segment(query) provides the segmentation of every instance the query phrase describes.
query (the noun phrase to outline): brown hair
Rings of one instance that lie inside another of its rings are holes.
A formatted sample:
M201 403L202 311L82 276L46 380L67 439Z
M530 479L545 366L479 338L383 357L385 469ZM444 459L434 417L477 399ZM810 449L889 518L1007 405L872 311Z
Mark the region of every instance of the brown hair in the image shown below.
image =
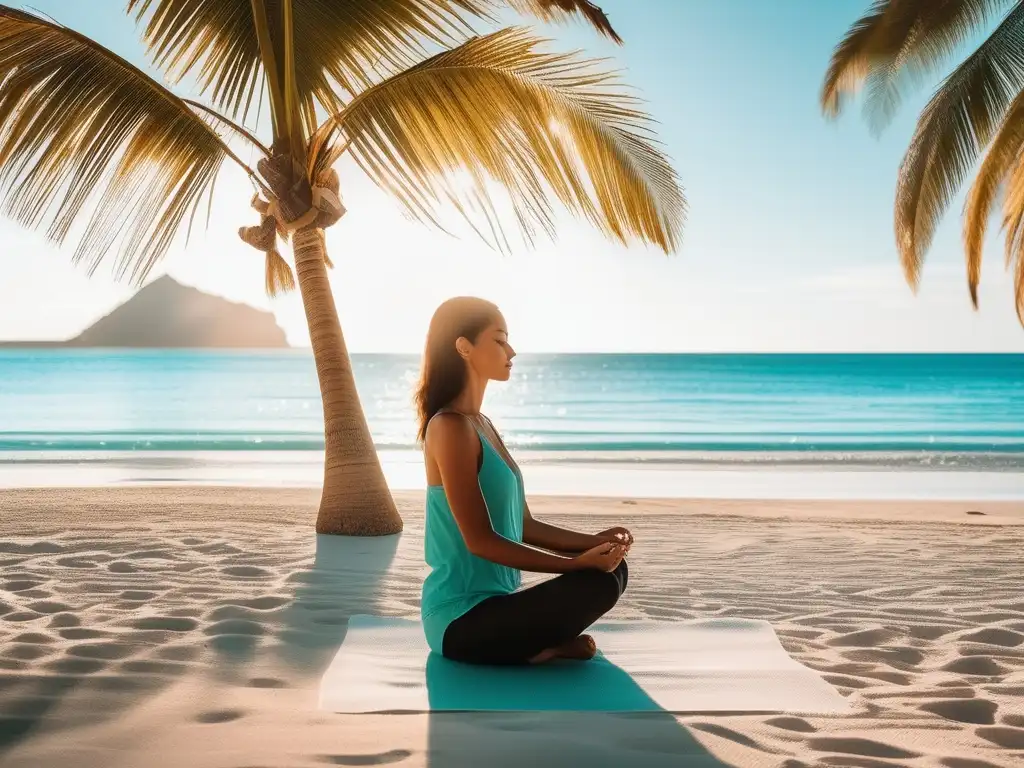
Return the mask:
M460 394L465 386L467 375L466 363L458 353L455 343L458 338L465 337L474 343L479 335L496 317L499 308L492 303L481 298L461 296L452 298L442 303L435 312L429 325L419 381L414 397L418 419L418 442L425 442L427 426L431 418Z

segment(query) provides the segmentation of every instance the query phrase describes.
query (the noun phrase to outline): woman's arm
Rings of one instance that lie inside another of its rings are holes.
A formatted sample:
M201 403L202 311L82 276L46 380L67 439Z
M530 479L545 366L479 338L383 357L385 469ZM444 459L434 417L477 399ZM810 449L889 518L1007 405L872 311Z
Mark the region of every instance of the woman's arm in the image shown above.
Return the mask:
M426 446L439 469L446 496L457 524L469 551L474 555L511 568L539 573L563 573L578 569L580 565L575 559L540 551L507 539L494 531L479 485L477 474L477 451L482 449L475 429L464 416L452 413L443 413L434 417L429 424L426 437Z
M598 545L607 540L598 536L589 535L547 524L533 518L526 501L524 499L523 520L523 540L527 544L558 553L578 554ZM497 429L489 417L484 416L506 453L510 454Z
M571 553L580 553L600 544L606 540L595 535L586 534L548 524L534 518L529 509L528 504L524 502L523 538L525 543L538 547L558 552Z

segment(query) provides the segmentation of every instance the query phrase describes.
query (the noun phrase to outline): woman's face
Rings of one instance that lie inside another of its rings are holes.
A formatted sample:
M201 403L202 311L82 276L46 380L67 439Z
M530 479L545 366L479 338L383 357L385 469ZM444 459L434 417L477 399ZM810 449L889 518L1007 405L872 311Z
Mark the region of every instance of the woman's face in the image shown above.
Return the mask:
M511 376L512 360L517 354L508 342L508 333L504 318L499 314L478 336L475 342L469 346L468 364L482 377L489 380L507 381Z

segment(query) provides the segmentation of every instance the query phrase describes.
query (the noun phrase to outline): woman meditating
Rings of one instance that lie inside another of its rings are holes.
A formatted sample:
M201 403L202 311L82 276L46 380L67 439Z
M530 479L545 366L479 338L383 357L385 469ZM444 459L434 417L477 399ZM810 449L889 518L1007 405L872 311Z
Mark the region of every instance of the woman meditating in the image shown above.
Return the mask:
M427 480L425 534L425 559L431 570L422 587L421 615L429 648L449 659L476 664L538 664L555 658L590 659L597 653L594 639L582 632L613 607L627 585L626 556L633 539L628 530L618 526L590 536L534 520L526 501L521 473L489 419L480 411L488 381L508 381L515 352L509 344L505 320L495 305L479 298L459 297L443 302L431 320L416 399ZM562 574L526 589L519 590L523 571Z

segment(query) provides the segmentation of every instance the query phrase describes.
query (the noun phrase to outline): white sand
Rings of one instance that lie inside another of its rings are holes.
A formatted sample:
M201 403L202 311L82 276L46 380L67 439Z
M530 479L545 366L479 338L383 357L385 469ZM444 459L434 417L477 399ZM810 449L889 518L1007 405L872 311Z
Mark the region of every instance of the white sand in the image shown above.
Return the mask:
M396 540L375 540L383 562L379 574L356 574L344 564L344 540L313 535L316 490L181 488L0 490L0 766L255 768L259 766L389 765L446 767L548 766L938 766L972 768L1024 765L1024 504L668 501L531 497L531 508L547 520L589 531L624 522L636 533L629 588L610 619L740 616L769 620L792 658L819 671L857 706L854 715L844 717L612 715L570 713L339 715L316 711L317 688L321 674L344 637L346 617L354 612L415 616L423 573L420 493L399 495L407 530Z

